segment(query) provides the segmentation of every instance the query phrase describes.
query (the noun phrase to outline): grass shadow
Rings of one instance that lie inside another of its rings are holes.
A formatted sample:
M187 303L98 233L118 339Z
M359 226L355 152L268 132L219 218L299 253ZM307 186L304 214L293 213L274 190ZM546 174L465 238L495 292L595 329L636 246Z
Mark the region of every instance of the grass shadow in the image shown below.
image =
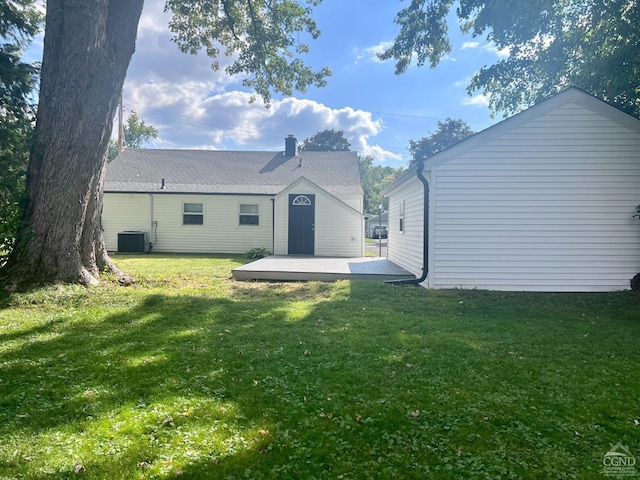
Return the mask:
M124 478L332 478L377 475L381 478L529 476L533 462L543 463L536 478L549 478L558 462L577 462L587 478L596 472L598 451L619 440L639 447L625 418L636 412L640 357L634 346L640 338L638 301L622 294L573 296L450 291L444 292L345 281L333 283L230 283L223 297L204 290L194 294L127 289L102 292L100 301L66 293L61 313L51 301L42 301L37 312L46 316L17 332L3 332L0 365L0 418L4 448L0 475L33 478L103 477Z

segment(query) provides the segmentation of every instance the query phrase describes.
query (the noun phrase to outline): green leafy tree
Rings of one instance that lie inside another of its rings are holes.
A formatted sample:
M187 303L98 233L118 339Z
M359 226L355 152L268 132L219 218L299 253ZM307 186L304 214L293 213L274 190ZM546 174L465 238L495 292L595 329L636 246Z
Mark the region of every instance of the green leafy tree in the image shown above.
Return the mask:
M344 132L341 130L336 130L332 129L318 132L302 142L300 149L302 151L350 151L351 144L344 136Z
M127 69L134 49L143 0L86 0L79 2L48 0L46 6L45 36L37 118L26 181L27 204L23 225L18 234L19 241L3 271L9 282L25 284L59 281L86 284L97 284L101 272L107 271L124 284L135 280L121 271L111 262L104 243L100 219L108 146L114 118ZM288 95L295 90L305 91L310 85L323 86L330 71L324 67L314 71L298 57L309 50L303 40L316 38L321 33L311 17L312 9L320 0L274 0L267 2L252 0L167 0L165 9L173 14L170 26L174 40L182 51L195 54L203 49L212 59L214 69L219 68L218 58L222 55L232 58L225 71L230 75L241 75L245 86L254 90L268 105L273 91Z
M31 103L30 94L34 90L39 66L22 62L22 53L39 29L43 20L31 0L23 0L13 2L1 2L0 7L0 80L0 125L0 178L0 266L4 264L8 255L14 246L22 210L29 149L29 142L33 129L33 122L35 115L35 108Z
M455 119L447 118L444 122L438 121L438 129L428 136L416 141L410 140L410 144L409 149L412 155L409 166L419 161L424 161L429 157L457 143L474 134L474 133L466 122L460 119Z
M382 191L396 179L404 170L403 168L396 168L388 166L373 165L373 158L369 156L360 156L359 159L361 183L364 191L364 211L368 213L378 214L379 210L378 206L382 204L384 209L388 209L388 199L382 195Z
M389 202L382 195L382 190L394 180L403 170L402 168L385 167L377 165L373 166L373 158L369 156L362 156L358 155L361 184L364 192L363 207L365 212L373 213L377 213L379 203L385 205ZM301 145L300 150L305 151L350 151L350 142L345 138L343 130L335 130L331 129L318 132L307 139Z
M158 135L157 129L151 125L147 125L145 121L134 112L132 112L128 117L126 123L123 127L124 138L123 139L123 144L125 148L141 148L152 139L157 139ZM113 140L109 142L108 159L111 160L117 156L118 152L118 142Z
M635 0L540 0L509 2L507 9L504 2L476 0L461 0L455 10L462 33L469 33L474 37L483 37L498 49L510 52L508 58L484 67L473 76L468 89L469 94L480 91L487 96L494 113L512 114L551 96L573 84L631 114L640 116L640 47L640 4ZM455 2L451 0L411 0L408 6L399 11L395 19L400 30L392 46L380 54L380 59L395 59L396 73L401 75L414 61L419 67L427 63L433 68L452 50L448 32L447 16Z

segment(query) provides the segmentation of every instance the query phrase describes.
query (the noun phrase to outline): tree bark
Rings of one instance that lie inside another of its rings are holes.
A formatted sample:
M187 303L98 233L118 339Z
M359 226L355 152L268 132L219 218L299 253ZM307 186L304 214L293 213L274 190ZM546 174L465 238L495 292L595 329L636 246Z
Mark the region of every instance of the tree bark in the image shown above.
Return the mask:
M114 116L128 66L134 51L137 29L144 0L48 0L47 9L39 103L35 133L27 176L28 203L17 246L7 264L10 280L19 284L62 282L96 284L101 271L109 270L125 283L133 280L118 270L109 258L103 240L101 224L102 199L108 143L111 135Z

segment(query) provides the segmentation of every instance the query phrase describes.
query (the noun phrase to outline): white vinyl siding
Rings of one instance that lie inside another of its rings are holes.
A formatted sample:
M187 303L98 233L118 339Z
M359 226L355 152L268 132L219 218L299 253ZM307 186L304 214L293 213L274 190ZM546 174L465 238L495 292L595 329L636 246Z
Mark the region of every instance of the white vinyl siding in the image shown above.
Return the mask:
M409 180L393 193L389 198L388 252L388 259L401 266L418 277L422 276L423 260L423 184L415 177ZM399 228L399 214L402 204L404 207L403 233Z
M293 184L278 195L276 201L276 255L288 255L288 194L315 194L314 256L353 257L362 257L364 248L364 221L360 212L355 210L342 201L342 197L334 197L327 192L309 182L302 180ZM351 198L351 204L362 204L362 195L357 203Z
M315 255L320 256L355 257L359 257L363 255L364 218L353 210L341 207L336 199L324 193L316 196L315 231Z
M118 243L118 233L126 231L136 231L151 232L151 204L150 195L146 194L112 193L106 193L103 199L103 210L102 219L103 233L106 247L108 251L117 251Z
M260 247L272 251L272 228L271 217L272 207L271 196L228 195L130 194L105 193L104 200L103 223L107 248L111 251L117 251L117 233L126 230L141 230L149 233L149 241L153 243L153 252L182 253L244 253L253 248ZM261 215L260 225L252 225L250 229L245 225L239 225L238 216L241 204L257 205ZM198 214L190 207L184 206L202 204L203 224L184 224L183 215L188 214ZM152 228L151 210L156 227Z
M576 103L568 103L434 167L432 174L434 179L433 232L433 270L430 284L432 288L476 288L506 290L554 291L604 291L628 288L630 278L640 271L640 223L631 217L640 201L640 134Z
M363 212L363 195L342 195L338 194L334 196L343 202L351 207L355 210L359 212Z
M274 249L273 234L275 230L275 254L287 255L288 244L288 193L315 194L315 256L359 257L363 255L363 219L361 214L339 199L307 181L301 181L275 198L275 229L272 221L274 217L272 197L255 195L195 195L162 193L158 194L135 194L105 193L103 219L105 242L109 251L117 251L117 233L126 230L137 230L147 232L154 252L177 253L244 253L253 248L264 248L272 253ZM201 210L202 224L184 224L184 214L199 215ZM257 211L258 224L241 224L240 215L256 216ZM362 205L362 195L359 200L350 197L350 203Z

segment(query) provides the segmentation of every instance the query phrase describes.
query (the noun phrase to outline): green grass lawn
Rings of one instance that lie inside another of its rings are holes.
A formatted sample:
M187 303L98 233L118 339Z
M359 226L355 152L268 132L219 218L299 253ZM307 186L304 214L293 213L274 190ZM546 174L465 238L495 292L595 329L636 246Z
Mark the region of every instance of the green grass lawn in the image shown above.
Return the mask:
M178 478L367 479L603 478L603 456L618 441L640 461L640 299L630 292L603 294L547 294L470 291L435 291L365 282L307 283L243 283L230 280L230 269L246 259L155 255L115 257L124 270L140 275L139 285L125 288L108 283L92 289L65 285L0 297L0 479L9 478Z

